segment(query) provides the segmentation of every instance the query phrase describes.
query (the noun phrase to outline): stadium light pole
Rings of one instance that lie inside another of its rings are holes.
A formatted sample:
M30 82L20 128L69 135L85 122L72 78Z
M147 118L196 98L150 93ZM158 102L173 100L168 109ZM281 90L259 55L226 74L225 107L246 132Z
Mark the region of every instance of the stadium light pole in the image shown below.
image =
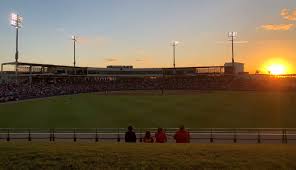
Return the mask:
M237 32L230 32L229 31L228 36L230 39L232 47L232 61L233 73L235 73L235 70L234 61L235 63L234 58L234 40L237 36Z
M16 71L16 80L17 82L18 66L18 62L19 56L18 45L19 29L22 27L23 17L17 14L13 13L11 14L11 18L10 22L11 26L15 27L16 29L16 50L15 55Z
M76 66L76 45L77 37L73 35L72 37L73 43L73 51L74 49L73 53L74 51L73 56L74 54L73 58L74 56L73 60L74 59L73 63L74 65L74 69Z
M173 41L171 44L173 48L173 66L175 70L176 66L176 61L175 63L176 55L176 46L180 43L177 41Z
M73 59L74 73L76 76L76 46L77 38L74 34L72 37L73 43Z

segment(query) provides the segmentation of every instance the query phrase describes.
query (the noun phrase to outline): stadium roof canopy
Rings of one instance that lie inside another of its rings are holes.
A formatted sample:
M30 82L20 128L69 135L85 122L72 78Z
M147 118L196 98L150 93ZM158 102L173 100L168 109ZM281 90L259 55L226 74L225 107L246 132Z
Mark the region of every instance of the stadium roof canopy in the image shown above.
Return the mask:
M69 68L73 68L73 66L58 65L50 64L45 64L35 63L19 62L9 62L5 63L2 63L2 65L11 65L26 66L33 66L48 67L56 67ZM75 67L78 68L88 68L86 67Z
M8 62L6 63L2 63L1 67L1 71L7 73L12 73L16 71L21 74L52 74L57 75L55 74L78 75L104 75L108 76L113 75L113 76L122 75L128 75L126 76L135 75L143 75L160 76L164 74L171 75L179 74L180 75L184 75L207 74L224 74L224 66L213 66L191 67L187 67L165 68L135 68L129 67L127 70L124 66L117 68L119 67L113 68L83 67L78 67L61 65L49 64L32 63L26 62ZM11 67L13 68L9 67L4 70L4 66L14 66L17 68Z

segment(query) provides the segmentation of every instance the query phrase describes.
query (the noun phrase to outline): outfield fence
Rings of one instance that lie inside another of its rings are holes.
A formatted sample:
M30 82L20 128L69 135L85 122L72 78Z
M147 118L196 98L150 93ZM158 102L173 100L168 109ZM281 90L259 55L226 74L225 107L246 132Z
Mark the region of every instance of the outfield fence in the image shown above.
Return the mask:
M2 128L0 131L0 141L48 141L52 142L59 141L82 141L105 142L124 142L125 132L127 131L126 128L95 128L83 129L79 128L67 129L58 128L54 129L24 129L6 128ZM190 133L190 142L193 143L263 143L269 143L296 144L296 128L239 128L235 129L223 128L205 128L203 129L191 128L187 129ZM147 128L139 129L139 128L134 130L137 136L137 141L141 143L146 131L150 131L153 137L158 128ZM168 143L174 143L174 134L179 129L175 128L166 128L165 130L168 139Z

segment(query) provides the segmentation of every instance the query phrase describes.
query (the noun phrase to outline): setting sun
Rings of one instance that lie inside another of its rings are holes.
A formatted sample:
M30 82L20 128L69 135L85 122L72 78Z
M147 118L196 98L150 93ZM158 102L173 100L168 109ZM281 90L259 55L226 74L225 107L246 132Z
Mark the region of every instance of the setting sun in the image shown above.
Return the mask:
M271 74L276 75L285 74L286 72L286 67L284 65L280 64L272 64L270 65L269 65L267 69L270 73Z
M263 73L265 73L275 75L290 74L292 71L290 63L282 57L277 57L279 58L271 58L268 60L266 60L264 64L263 63L261 69Z

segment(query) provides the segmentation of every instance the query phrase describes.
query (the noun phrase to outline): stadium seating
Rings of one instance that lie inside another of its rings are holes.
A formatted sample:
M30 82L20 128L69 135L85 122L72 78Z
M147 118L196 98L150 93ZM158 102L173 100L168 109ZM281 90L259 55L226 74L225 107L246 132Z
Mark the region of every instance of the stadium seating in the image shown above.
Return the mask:
M35 98L71 94L105 91L144 90L296 90L296 78L286 77L286 78L270 76L242 76L220 75L218 76L204 75L198 76L177 76L155 77L119 77L115 78L89 77L45 77L36 77L31 81L27 78L22 78L17 83L14 81L10 81L0 84L0 102L4 102Z

